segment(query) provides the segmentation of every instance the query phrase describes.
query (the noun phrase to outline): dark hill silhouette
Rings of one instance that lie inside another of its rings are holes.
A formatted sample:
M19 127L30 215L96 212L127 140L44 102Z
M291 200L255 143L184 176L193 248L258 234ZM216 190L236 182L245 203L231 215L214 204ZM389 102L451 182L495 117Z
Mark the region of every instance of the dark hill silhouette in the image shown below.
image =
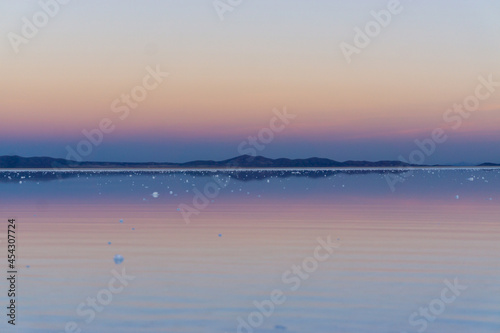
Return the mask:
M0 169L70 169L74 168L87 169L97 168L101 169L124 168L169 168L173 169L184 168L217 168L221 169L226 168L311 168L356 167L360 168L365 167L375 168L380 167L408 167L412 166L421 167L424 165L413 165L398 161L380 161L376 162L364 161L350 161L340 162L330 159L313 157L304 159L292 159L284 158L272 159L261 156L242 155L237 157L221 161L205 160L199 160L182 163L160 162L80 162L57 158L45 157L0 156ZM479 166L500 166L500 165L491 163L484 163Z

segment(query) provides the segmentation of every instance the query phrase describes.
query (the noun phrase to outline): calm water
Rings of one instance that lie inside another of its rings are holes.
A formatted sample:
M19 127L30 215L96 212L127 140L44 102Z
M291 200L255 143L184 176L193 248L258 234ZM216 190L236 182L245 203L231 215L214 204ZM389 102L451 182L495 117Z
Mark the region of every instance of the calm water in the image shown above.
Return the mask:
M499 333L500 326L500 170L423 170L404 175L405 182L397 184L392 192L383 173L337 172L204 172L28 173L0 172L1 245L0 268L5 273L7 266L5 233L9 216L17 219L18 288L16 329L6 324L6 279L0 280L1 332L65 332L66 324L69 332L270 332L331 333L450 332ZM325 241L329 238L336 246L319 247L318 238ZM119 253L125 259L116 265L113 259ZM274 298L273 292L282 291L282 297ZM124 271L127 278L116 279ZM321 251L321 261L314 256Z

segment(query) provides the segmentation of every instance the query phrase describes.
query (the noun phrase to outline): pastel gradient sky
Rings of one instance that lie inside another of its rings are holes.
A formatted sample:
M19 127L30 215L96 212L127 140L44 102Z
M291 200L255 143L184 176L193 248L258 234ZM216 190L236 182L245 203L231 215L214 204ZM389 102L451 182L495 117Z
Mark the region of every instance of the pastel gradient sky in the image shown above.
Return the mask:
M414 140L429 138L433 129L441 126L449 136L424 163L500 162L500 87L456 130L442 120L445 111L474 92L480 75L500 81L500 2L483 0L401 1L402 10L348 65L339 46L341 42L353 43L355 26L363 28L372 18L369 11L385 9L389 1L367 0L346 1L342 0L258 0L244 1L221 21L210 0L201 1L147 0L73 0L66 5L32 38L15 53L7 36L10 31L20 35L24 16L29 19L41 9L37 1L1 1L0 6L0 108L1 112L0 155L67 157L67 146L75 147L84 137L81 131L96 128L103 117L111 119L116 128L84 159L112 161L186 161L196 159L222 159L237 156L239 143L268 125L274 108L284 108L298 116L259 153L268 157L304 158L318 156L341 160L397 160L401 154L406 158L416 147ZM157 66L171 75L122 121L111 109L111 102L142 82L147 66Z

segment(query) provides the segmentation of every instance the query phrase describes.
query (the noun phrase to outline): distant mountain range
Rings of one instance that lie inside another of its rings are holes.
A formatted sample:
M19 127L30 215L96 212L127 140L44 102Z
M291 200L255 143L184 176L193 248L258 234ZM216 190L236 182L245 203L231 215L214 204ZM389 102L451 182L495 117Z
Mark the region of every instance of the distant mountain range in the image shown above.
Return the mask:
M484 164L480 164L479 166L486 167L499 167L500 165L500 164L490 163L482 163Z
M46 157L0 156L0 169L71 169L75 168L82 169L87 169L97 168L102 169L125 168L168 168L172 169L185 168L210 168L214 169L229 168L321 168L344 167L409 167L413 166L422 167L422 165L413 165L399 161L380 161L376 162L362 161L352 161L340 162L324 158L290 159L284 158L272 159L260 156L255 156L243 155L230 159L221 161L205 160L201 160L182 163L158 162L142 162L138 163L128 162L82 162ZM500 166L500 164L485 163L478 166Z

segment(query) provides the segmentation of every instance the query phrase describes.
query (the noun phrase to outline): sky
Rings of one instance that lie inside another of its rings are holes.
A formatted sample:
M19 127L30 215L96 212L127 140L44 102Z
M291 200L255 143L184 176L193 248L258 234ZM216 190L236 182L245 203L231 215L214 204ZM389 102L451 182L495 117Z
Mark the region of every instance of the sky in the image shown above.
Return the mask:
M500 85L477 87L486 81L500 82L500 46L498 42L500 2L453 0L432 1L324 0L181 1L167 0L73 0L63 4L50 0L35 1L1 1L0 6L0 155L46 156L98 161L162 161L179 162L201 159L227 159L252 150L266 157L306 158L316 156L340 160L396 160L412 158L425 164L500 162ZM460 113L453 106L469 102L470 112ZM295 118L272 120L285 111ZM378 24L372 12L382 21ZM43 6L51 15L44 14Z

